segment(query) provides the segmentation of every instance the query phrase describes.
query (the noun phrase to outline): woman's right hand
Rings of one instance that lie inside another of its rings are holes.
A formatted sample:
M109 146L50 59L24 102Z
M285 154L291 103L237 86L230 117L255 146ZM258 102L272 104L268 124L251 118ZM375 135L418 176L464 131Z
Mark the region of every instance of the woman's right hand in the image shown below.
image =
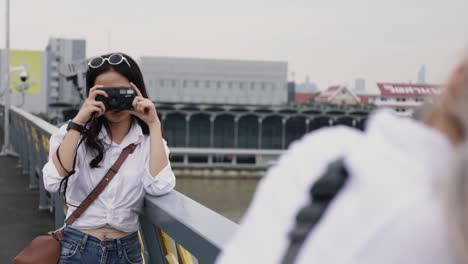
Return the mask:
M80 110L77 115L73 118L73 122L83 125L90 120L95 112L97 117L103 115L106 109L104 103L100 101L96 101L95 99L97 95L101 95L107 97L108 97L107 93L101 90L97 90L97 88L102 88L102 85L96 85L90 89L88 98L84 102Z

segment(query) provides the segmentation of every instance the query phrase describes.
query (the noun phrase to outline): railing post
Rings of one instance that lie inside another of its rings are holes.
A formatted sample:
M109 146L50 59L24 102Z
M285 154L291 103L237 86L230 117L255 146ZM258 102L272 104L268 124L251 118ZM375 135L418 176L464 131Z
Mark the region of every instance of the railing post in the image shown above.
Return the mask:
M27 138L26 139L28 160L29 158L28 166L29 184L29 188L33 189L34 185L33 183L35 180L35 173L34 166L35 160L34 155L35 157L35 151L34 142L32 136L32 126L29 122L26 126L29 134Z
M28 145L29 145L29 151L30 163L29 176L30 180L29 187L30 189L34 189L38 187L38 182L36 172L36 164L38 161L38 155L35 143L35 139L34 136L38 137L37 136L37 130L31 124L30 127L31 137L29 137L30 141Z
M58 192L51 194L53 198L54 204L54 212L55 224L55 228L57 229L63 226L64 222L65 215L64 210L64 202L59 192Z
M30 158L28 154L27 138L29 136L26 130L26 124L23 117L19 122L20 126L20 134L22 139L21 142L21 147L20 154L22 158L22 174L27 174L30 162Z
M158 230L147 218L144 214L140 218L140 223L142 231L144 242L146 259L146 263L151 264L161 264L166 262Z
M51 210L51 204L47 196L47 192L45 189L43 181L42 172L40 172L39 179L39 210Z
M38 170L39 186L39 198L40 196L39 203L39 209L42 210L51 210L51 200L53 199L49 199L48 194L48 193L45 188L43 181L43 177L42 170ZM37 156L39 163L41 167L47 162L48 158L48 154L46 151L44 141L44 136L42 131L38 130L39 131L38 135L38 139L40 143L39 146L39 152Z
M11 113L11 111L10 110L10 115L11 119L15 119L10 124L10 140L12 149L15 151L18 156L18 161L19 161L16 166L16 168L20 168L22 164L22 159L21 155L20 144L21 144L18 139L17 119L17 117L16 115Z

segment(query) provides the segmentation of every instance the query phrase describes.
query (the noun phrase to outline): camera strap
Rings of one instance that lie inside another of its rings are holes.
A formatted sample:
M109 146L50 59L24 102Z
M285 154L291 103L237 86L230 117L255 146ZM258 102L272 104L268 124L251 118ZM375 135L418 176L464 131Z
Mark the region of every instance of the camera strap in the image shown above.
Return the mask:
M62 168L67 174L67 175L63 177L68 177L75 173L75 168L76 164L77 154L78 149L81 144L85 139L87 137L83 136L80 140L76 148L72 168L70 171L67 170L62 163L59 152L60 146L60 144L56 151L57 159Z
M75 153L71 170L69 171L66 169L62 162L60 157L59 150L61 145L58 146L56 152L57 159L62 168L67 174L63 178L60 183L59 188L59 193L60 193L62 189L62 185L65 184L64 191L63 190L64 203L71 206L76 207L78 207L67 203L66 198L66 191L69 177L75 173L76 159L77 161L78 150L83 141L86 139L88 130L87 129L88 124L94 119L96 114L92 113L91 118L83 125L85 131L82 135L79 142L76 147L74 153Z

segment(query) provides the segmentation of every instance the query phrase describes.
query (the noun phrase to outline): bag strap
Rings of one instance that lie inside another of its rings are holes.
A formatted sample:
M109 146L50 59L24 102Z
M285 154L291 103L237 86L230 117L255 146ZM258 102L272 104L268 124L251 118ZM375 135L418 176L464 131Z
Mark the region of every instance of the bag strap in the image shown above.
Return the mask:
M310 197L308 204L300 209L296 216L296 221L295 225L289 234L289 245L285 254L280 264L293 264L295 261L308 235L319 222L327 209L329 205L345 184L348 178L348 172L345 167L344 160L341 158L332 162L328 165L326 170L323 174L312 186L309 193Z
M102 192L109 183L114 177L117 173L121 166L128 156L130 154L135 150L136 146L135 144L131 144L125 147L119 157L99 183L93 190L73 212L65 221L66 225L71 225L75 220L81 216L81 215L92 203Z

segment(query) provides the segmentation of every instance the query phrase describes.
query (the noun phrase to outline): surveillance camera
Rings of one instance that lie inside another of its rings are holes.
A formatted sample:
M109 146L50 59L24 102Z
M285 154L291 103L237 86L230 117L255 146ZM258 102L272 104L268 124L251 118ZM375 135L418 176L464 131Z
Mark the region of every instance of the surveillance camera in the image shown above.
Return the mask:
M27 72L25 71L21 71L20 76L20 78L22 82L26 82L28 80L28 76L29 77Z

